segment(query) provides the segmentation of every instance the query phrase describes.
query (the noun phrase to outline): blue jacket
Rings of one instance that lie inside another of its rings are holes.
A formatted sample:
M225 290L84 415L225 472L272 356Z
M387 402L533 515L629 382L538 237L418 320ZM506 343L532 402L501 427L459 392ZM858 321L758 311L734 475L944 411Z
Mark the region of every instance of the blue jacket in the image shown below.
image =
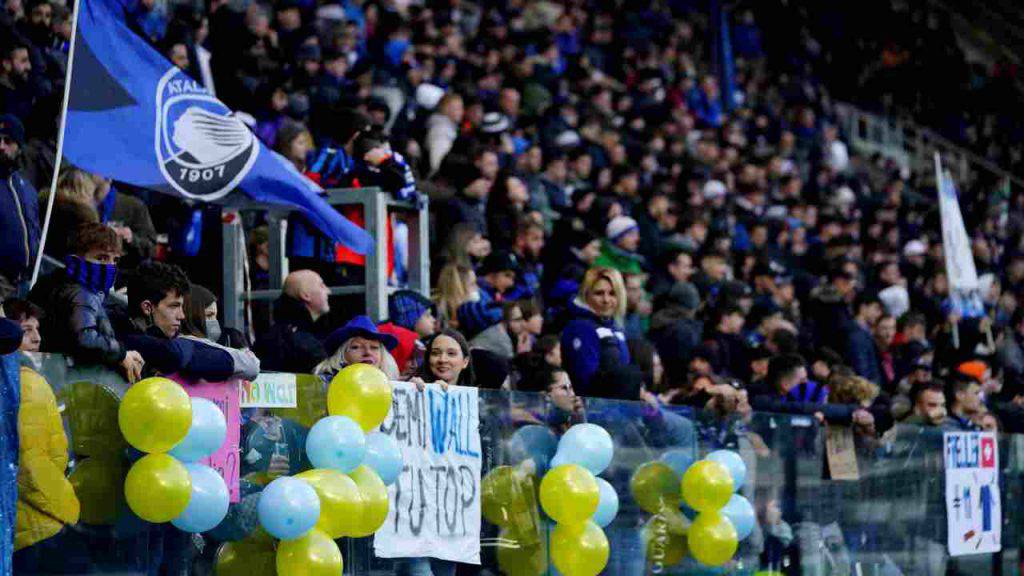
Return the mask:
M847 359L850 365L858 375L879 385L883 384L879 361L874 341L870 332L855 322L851 322L848 326Z
M587 396L592 379L601 368L631 362L624 332L613 320L598 318L590 309L582 307L579 302L572 302L569 311L571 318L562 333L561 342L564 364L578 395Z
M0 236L0 274L14 280L30 271L37 254L40 234L38 211L38 196L36 190L21 175L18 171L5 171L0 168Z
M480 296L478 300L463 303L457 310L457 317L459 324L459 329L467 339L471 339L484 330L501 321L502 317L501 305L493 287L481 279L478 283Z

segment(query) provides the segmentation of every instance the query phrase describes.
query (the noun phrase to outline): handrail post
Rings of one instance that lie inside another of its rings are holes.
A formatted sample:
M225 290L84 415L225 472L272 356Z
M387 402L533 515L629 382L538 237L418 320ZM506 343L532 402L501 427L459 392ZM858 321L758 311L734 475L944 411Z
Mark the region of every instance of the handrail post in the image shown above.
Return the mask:
M222 246L224 270L223 280L224 320L227 327L233 328L244 331L244 290L241 289L244 284L244 267L241 261L242 248L239 244L240 240L241 219L239 212L235 210L225 209L222 215Z
M414 290L429 298L430 294L430 266L429 243L429 208L426 199L417 200L417 210L415 216L409 219L408 225L409 241L409 285Z
M388 251L388 225L387 195L379 192L362 195L367 230L375 242L373 253L366 255L365 277L367 314L376 322L387 319Z

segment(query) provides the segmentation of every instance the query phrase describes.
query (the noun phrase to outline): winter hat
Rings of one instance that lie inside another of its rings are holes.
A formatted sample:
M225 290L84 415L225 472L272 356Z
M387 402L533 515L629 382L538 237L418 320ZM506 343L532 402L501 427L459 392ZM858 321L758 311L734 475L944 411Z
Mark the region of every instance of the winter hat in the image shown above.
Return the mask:
M407 329L414 330L416 322L434 305L430 300L418 292L411 290L400 290L390 295L388 304L390 322Z
M630 232L639 229L637 222L631 217L619 215L613 218L608 224L606 228L606 235L609 240L614 243Z
M696 310L700 305L700 296L698 291L692 283L688 282L676 282L669 291L668 296L668 300L674 304L688 310Z
M894 285L880 291L878 295L879 299L882 303L889 314L898 318L908 311L910 308L909 294L905 286Z
M713 200L725 197L727 193L727 189L725 184L718 180L710 180L703 185L703 195L706 200Z
M488 134L499 134L508 130L509 126L509 120L505 115L499 112L489 112L484 115L480 128L481 132Z
M916 239L910 241L904 246L903 253L904 257L912 257L925 255L927 251L927 246L921 241Z
M497 250L487 255L484 259L478 271L479 276L484 276L491 273L506 271L512 271L518 273L519 269L518 260L514 254L505 250Z
M570 247L579 250L583 249L595 240L598 239L596 235L587 229L575 230L570 236L569 241Z
M7 136L11 138L20 145L23 145L25 141L25 132L22 122L15 116L10 114L0 115L0 136Z
M970 377L979 382L983 381L985 373L989 367L984 361L978 360L972 360L961 364L957 367L957 371L961 374Z

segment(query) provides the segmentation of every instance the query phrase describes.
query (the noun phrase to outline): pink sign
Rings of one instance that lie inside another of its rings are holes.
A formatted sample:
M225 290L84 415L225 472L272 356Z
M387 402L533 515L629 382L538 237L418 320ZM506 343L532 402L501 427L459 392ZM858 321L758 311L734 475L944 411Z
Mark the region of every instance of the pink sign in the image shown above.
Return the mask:
M201 381L194 383L173 374L170 378L182 385L189 395L194 398L205 398L216 404L226 416L227 434L225 443L215 453L199 462L219 471L229 488L230 502L237 503L240 499L239 485L240 471L239 453L240 449L241 417L240 412L239 383L236 379L223 382L213 382Z

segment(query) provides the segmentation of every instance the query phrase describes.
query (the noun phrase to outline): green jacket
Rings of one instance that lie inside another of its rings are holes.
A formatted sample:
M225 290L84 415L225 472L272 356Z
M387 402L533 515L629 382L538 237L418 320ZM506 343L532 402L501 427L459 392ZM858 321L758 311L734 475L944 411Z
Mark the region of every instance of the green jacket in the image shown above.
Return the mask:
M600 254L593 264L596 266L607 267L615 269L624 274L640 274L644 272L644 265L645 261L642 255L630 253L612 244L606 240L602 240L602 245Z

